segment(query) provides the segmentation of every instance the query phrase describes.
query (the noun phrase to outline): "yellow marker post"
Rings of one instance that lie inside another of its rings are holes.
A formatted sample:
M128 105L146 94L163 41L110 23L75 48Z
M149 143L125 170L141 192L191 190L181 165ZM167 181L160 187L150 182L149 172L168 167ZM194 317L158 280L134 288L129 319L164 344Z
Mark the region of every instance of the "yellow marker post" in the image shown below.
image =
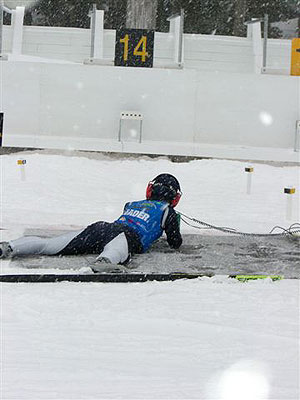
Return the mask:
M300 38L295 38L292 40L291 59L291 75L296 76L300 76Z
M246 166L245 171L247 174L247 194L251 194L252 177L252 172L253 174L254 168L252 167L247 167Z
M21 180L24 181L26 180L26 176L25 171L26 160L22 159L18 159L20 160L17 160L17 165L21 166L20 167L20 172Z
M292 220L293 212L293 197L295 197L291 195L295 194L296 190L295 188L291 186L292 187L286 187L284 188L284 192L286 195L286 219L288 220Z

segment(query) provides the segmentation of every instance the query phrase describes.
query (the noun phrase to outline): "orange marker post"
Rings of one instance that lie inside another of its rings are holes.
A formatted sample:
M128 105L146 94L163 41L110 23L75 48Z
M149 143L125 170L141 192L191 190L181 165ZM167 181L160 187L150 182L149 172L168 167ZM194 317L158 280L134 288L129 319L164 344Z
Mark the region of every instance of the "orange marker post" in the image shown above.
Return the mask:
M296 76L300 76L300 38L295 38L292 40L291 59L291 75Z

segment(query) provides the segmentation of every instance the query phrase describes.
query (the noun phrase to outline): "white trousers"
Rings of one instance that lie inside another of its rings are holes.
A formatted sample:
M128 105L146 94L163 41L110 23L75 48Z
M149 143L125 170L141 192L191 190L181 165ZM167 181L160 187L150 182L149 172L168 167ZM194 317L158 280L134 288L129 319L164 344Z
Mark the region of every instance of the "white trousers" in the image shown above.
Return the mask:
M40 255L54 255L58 253L78 235L84 230L78 231L72 231L55 237L49 238L43 238L35 236L28 236L22 237L18 239L9 241L9 245L11 246L12 250L12 256Z
M12 249L12 256L43 255L55 255L65 248L74 238L80 234L83 230L78 231L74 231L51 238L44 238L33 236L26 236L15 240L9 241L9 243ZM128 243L124 233L121 233L106 244L103 250L97 258L106 257L114 264L122 263L127 260L129 254L128 251Z
M111 262L111 263L116 264L122 263L127 260L128 256L129 256L128 247L128 243L126 238L125 233L121 233L108 243L105 246L103 250L97 258L96 260L102 257L108 258Z

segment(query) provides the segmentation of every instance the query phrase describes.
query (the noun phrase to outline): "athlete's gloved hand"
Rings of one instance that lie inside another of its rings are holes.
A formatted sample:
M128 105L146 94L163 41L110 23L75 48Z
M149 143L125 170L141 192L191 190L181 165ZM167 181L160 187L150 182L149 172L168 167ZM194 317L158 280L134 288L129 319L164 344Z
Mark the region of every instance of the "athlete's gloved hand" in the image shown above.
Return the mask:
M176 212L176 217L178 224L179 228L180 227L181 219L181 215L180 214Z

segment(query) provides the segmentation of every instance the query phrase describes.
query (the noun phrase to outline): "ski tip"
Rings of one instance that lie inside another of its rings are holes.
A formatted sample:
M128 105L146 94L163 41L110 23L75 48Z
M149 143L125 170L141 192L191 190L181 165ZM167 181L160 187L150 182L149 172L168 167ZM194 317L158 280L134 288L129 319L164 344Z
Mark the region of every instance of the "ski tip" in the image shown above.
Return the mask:
M228 277L236 279L242 282L245 282L253 280L266 279L271 279L272 281L276 281L284 279L284 276L280 275L231 275Z
M291 238L296 240L300 240L300 231L295 231L297 232L290 232L290 236Z

